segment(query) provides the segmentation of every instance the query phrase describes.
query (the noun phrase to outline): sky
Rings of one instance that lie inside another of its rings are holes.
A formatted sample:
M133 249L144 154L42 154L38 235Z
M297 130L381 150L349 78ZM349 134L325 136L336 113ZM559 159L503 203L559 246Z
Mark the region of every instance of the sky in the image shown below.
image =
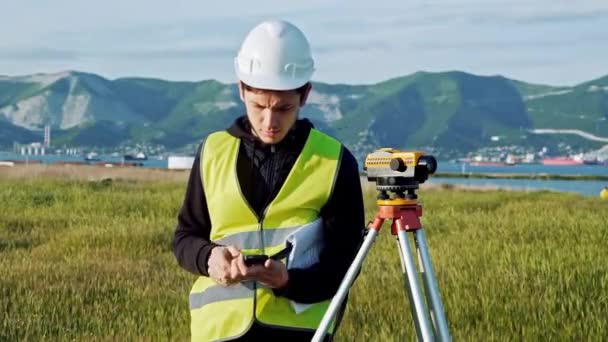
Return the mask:
M19 0L0 4L0 75L14 76L74 70L98 74L109 79L138 76L178 81L194 81L213 79L228 83L236 82L232 62L244 37L251 28L265 19L282 19L294 23L306 34L311 44L316 67L312 80L329 83L371 84L420 71L434 72L459 70L479 75L499 75L532 83L567 86L591 80L608 74L608 0L525 0L499 1L493 0L389 1L385 0L349 1L314 0L300 1L283 1L121 0L88 1L76 0Z

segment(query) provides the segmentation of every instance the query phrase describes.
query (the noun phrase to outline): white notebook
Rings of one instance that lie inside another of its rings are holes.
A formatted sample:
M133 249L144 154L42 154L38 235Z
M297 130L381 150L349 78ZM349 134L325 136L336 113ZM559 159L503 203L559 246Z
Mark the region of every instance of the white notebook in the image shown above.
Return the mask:
M319 261L321 251L324 246L323 233L323 220L320 218L302 227L288 236L287 240L292 244L292 250L288 258L288 269L306 268L311 266ZM297 314L301 313L313 305L314 304L306 304L290 301L292 307Z

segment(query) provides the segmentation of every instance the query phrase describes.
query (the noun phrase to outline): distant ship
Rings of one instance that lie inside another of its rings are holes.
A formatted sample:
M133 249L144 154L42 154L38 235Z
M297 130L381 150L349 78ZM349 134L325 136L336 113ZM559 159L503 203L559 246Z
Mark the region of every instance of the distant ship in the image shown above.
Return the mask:
M607 165L605 160L604 162L603 162L595 158L593 159L587 159L583 160L583 163L586 165Z
M514 165L514 163L512 164L504 162L486 161L472 161L474 162L470 162L469 165L474 166L507 166Z
M86 161L99 161L101 160L97 153L93 152L87 153L84 159Z
M124 160L147 160L148 158L146 154L142 152L140 152L134 155L132 154L128 154L124 155Z
M572 165L580 165L584 164L584 161L568 157L547 157L542 160L542 164L545 165L565 165L563 166Z

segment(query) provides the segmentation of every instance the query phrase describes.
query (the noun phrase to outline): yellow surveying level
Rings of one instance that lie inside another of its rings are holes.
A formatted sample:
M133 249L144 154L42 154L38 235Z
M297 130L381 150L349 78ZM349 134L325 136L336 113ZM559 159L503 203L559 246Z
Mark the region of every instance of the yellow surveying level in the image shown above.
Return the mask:
M403 152L389 148L382 148L368 155L365 164L368 180L376 183L378 210L373 220L369 223L365 239L322 320L312 340L321 341L354 281L385 220L392 219L391 231L396 237L404 278L405 287L418 340L423 341L451 341L450 335L425 236L420 219L422 215L422 207L417 201L416 191L421 183L425 182L437 169L437 162L434 157L420 152ZM417 269L407 233L412 234L418 257L419 265ZM421 277L425 288L423 293L419 281Z
M392 178L413 184L413 182L423 183L429 177L427 176L436 172L437 164L436 160L433 156L425 155L421 152L403 152L389 148L382 148L368 155L365 161L365 169L367 172L368 180L373 181L381 181Z

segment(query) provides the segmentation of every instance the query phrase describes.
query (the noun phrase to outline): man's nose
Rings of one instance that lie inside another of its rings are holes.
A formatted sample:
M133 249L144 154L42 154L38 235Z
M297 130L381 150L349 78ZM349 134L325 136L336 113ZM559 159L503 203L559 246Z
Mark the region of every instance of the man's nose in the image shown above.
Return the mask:
M278 111L272 109L272 108L268 108L265 110L264 117L264 124L268 127L274 127L277 125L278 121L278 115L279 115Z

